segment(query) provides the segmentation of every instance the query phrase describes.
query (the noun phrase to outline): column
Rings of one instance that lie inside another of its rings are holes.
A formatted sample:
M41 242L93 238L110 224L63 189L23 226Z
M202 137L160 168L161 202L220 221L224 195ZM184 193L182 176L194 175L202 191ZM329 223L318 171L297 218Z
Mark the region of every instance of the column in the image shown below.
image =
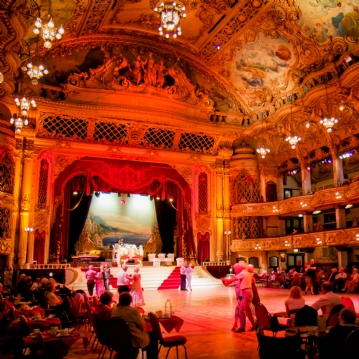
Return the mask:
M268 257L267 259L268 252L266 251L261 251L260 256L261 254L261 261L262 271L265 270L267 270L268 266Z
M27 227L31 227L30 222L30 216L31 202L33 198L32 194L33 188L33 180L34 162L30 155L31 154L24 150L23 163L23 167L22 188L21 192L20 215L19 241L18 256L18 265L20 266L26 263L26 255L27 251L29 251L29 255L27 258L32 264L33 250L33 236L28 236L24 229ZM26 138L24 138L24 148L26 148ZM29 238L29 244L27 242Z
M304 232L309 232L313 231L313 216L310 214L304 214L303 219L304 228Z
M264 163L260 163L259 165L260 187L260 196L262 196L265 202L266 200L267 202L266 191L266 181L265 177L266 167Z
M343 165L343 160L339 158L336 154L334 154L332 155L333 167L334 185L336 186L340 186L343 182L344 178Z
M346 268L344 267L348 265L348 256L347 249L343 247L336 247L338 255L338 268L342 268L340 267Z
M309 192L311 192L311 177L310 170L307 169L307 164L305 160L303 158L300 162L301 166L301 170L302 188L302 195L305 195Z
M278 220L278 225L279 235L284 235L286 234L285 219L283 219L279 217Z
M335 208L336 220L336 228L345 228L346 226L346 214L345 209L340 208L336 207L338 208Z
M231 227L230 206L230 173L229 175L230 164L229 160L224 160L223 183L223 195L224 217L224 231L231 231ZM230 241L231 235L224 235L224 247L225 257L228 262L231 258L230 249Z
M224 261L223 245L224 223L223 216L224 218L223 207L223 165L222 161L217 161L216 180L216 191L217 189L216 198L216 206L217 214L216 212L217 234L217 246L216 261Z
M283 200L284 198L284 189L283 178L284 178L283 174L278 174L277 177L277 199L279 200Z

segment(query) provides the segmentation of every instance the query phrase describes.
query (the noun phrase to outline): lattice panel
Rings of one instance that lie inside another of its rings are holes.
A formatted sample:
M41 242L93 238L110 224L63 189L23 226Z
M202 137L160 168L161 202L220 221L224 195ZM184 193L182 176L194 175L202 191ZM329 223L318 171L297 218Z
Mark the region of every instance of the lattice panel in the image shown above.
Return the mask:
M182 133L181 136L178 146L179 150L190 150L196 152L202 152L210 151L213 147L215 143L215 142L214 138L204 135L199 135L192 133Z
M244 171L241 171L235 179L231 181L231 204L258 203L260 198L260 194L259 183L251 176Z
M233 223L233 229L234 235L233 233L235 239L257 238L261 238L263 235L262 217L256 216L258 217L242 217L234 218Z
M0 208L0 237L4 238L8 238L11 237L11 212L9 209L5 208Z
M7 154L0 163L0 191L3 192L13 194L14 189L15 167L13 162Z
M95 125L95 129L93 137L95 141L103 141L104 138L107 142L114 143L122 143L127 136L128 135L128 131L126 125L122 124L118 124L107 122L97 122Z
M201 172L198 177L198 212L201 213L207 214L208 212L208 177L206 173L205 172Z
M49 137L54 137L80 139L84 139L87 137L88 121L81 119L56 116L48 116L41 121L41 125L50 135Z
M144 140L147 141L148 145L160 148L165 148L169 149L172 148L174 140L175 134L175 132L173 131L166 130L153 128L149 128L145 134L144 136Z
M40 165L39 187L38 194L38 207L41 208L46 208L47 198L48 175L49 171L49 164L47 160L46 159L42 159Z

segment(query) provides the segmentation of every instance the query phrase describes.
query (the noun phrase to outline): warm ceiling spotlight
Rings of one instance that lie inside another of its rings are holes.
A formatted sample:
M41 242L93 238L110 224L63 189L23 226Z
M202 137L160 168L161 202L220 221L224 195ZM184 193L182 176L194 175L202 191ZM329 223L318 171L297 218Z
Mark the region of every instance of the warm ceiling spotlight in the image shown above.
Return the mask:
M120 202L121 205L123 205L127 202L123 199L121 199Z
M345 207L345 209L349 209L349 208L353 207L353 204L347 204Z
M160 197L158 196L157 195L156 200L160 200Z
M76 195L74 196L78 195L78 191L73 191L73 195Z
M292 250L295 252L299 252L299 249L296 248Z
M173 202L173 198L169 198L169 201L172 202Z
M308 122L306 122L305 127L308 128L310 127L310 123Z
M303 217L303 214L298 214L298 217Z
M321 210L316 210L311 213L315 215L321 213Z
M311 170L311 166L309 164L306 168L307 170Z
M344 106L342 103L339 107L339 110L342 111L344 110Z
M96 190L95 195L97 198L100 197L101 192L97 192Z

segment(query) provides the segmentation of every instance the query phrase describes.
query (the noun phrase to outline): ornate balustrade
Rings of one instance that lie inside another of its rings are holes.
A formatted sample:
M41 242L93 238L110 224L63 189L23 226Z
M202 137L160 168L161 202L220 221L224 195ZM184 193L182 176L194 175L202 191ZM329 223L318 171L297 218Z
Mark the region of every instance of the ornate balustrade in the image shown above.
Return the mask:
M359 246L359 238L355 235L359 234L359 227L355 228L339 229L327 231L306 233L276 237L256 239L237 240L233 240L230 248L231 252L252 251L288 250L291 249L311 248L327 246Z
M312 211L318 208L326 206L343 205L359 201L359 181L346 186L331 188L318 191L312 195L298 196L279 201L262 203L257 203L237 204L232 206L231 216L234 218L244 216L263 216L284 215L301 211Z

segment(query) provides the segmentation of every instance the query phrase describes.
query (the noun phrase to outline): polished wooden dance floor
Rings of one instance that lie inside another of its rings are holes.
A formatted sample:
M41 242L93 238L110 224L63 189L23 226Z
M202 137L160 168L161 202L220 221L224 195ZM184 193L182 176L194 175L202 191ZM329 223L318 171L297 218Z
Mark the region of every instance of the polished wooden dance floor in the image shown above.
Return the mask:
M235 333L231 331L235 304L234 287L216 286L218 287L209 287L193 288L192 292L173 290L165 290L161 291L153 290L143 292L146 304L144 308L146 312L164 310L165 300L170 299L172 303L174 314L184 319L184 323L179 334L187 336L187 351L189 359L201 358L208 359L224 358L229 359L258 359L257 348L257 341L255 332ZM262 302L270 312L280 312L285 310L284 303L290 291L286 289L258 288L259 294ZM98 351L92 351L89 347L86 351L79 340L71 349L67 358L74 359L80 355L90 359L97 359ZM356 310L359 313L359 294L349 294L355 304ZM319 296L305 295L306 304L311 305ZM168 359L176 359L176 351L172 349ZM167 350L162 348L159 358L164 359ZM179 347L180 358L184 358L183 348ZM166 335L176 335L175 330L171 333ZM247 322L247 330L251 325Z

